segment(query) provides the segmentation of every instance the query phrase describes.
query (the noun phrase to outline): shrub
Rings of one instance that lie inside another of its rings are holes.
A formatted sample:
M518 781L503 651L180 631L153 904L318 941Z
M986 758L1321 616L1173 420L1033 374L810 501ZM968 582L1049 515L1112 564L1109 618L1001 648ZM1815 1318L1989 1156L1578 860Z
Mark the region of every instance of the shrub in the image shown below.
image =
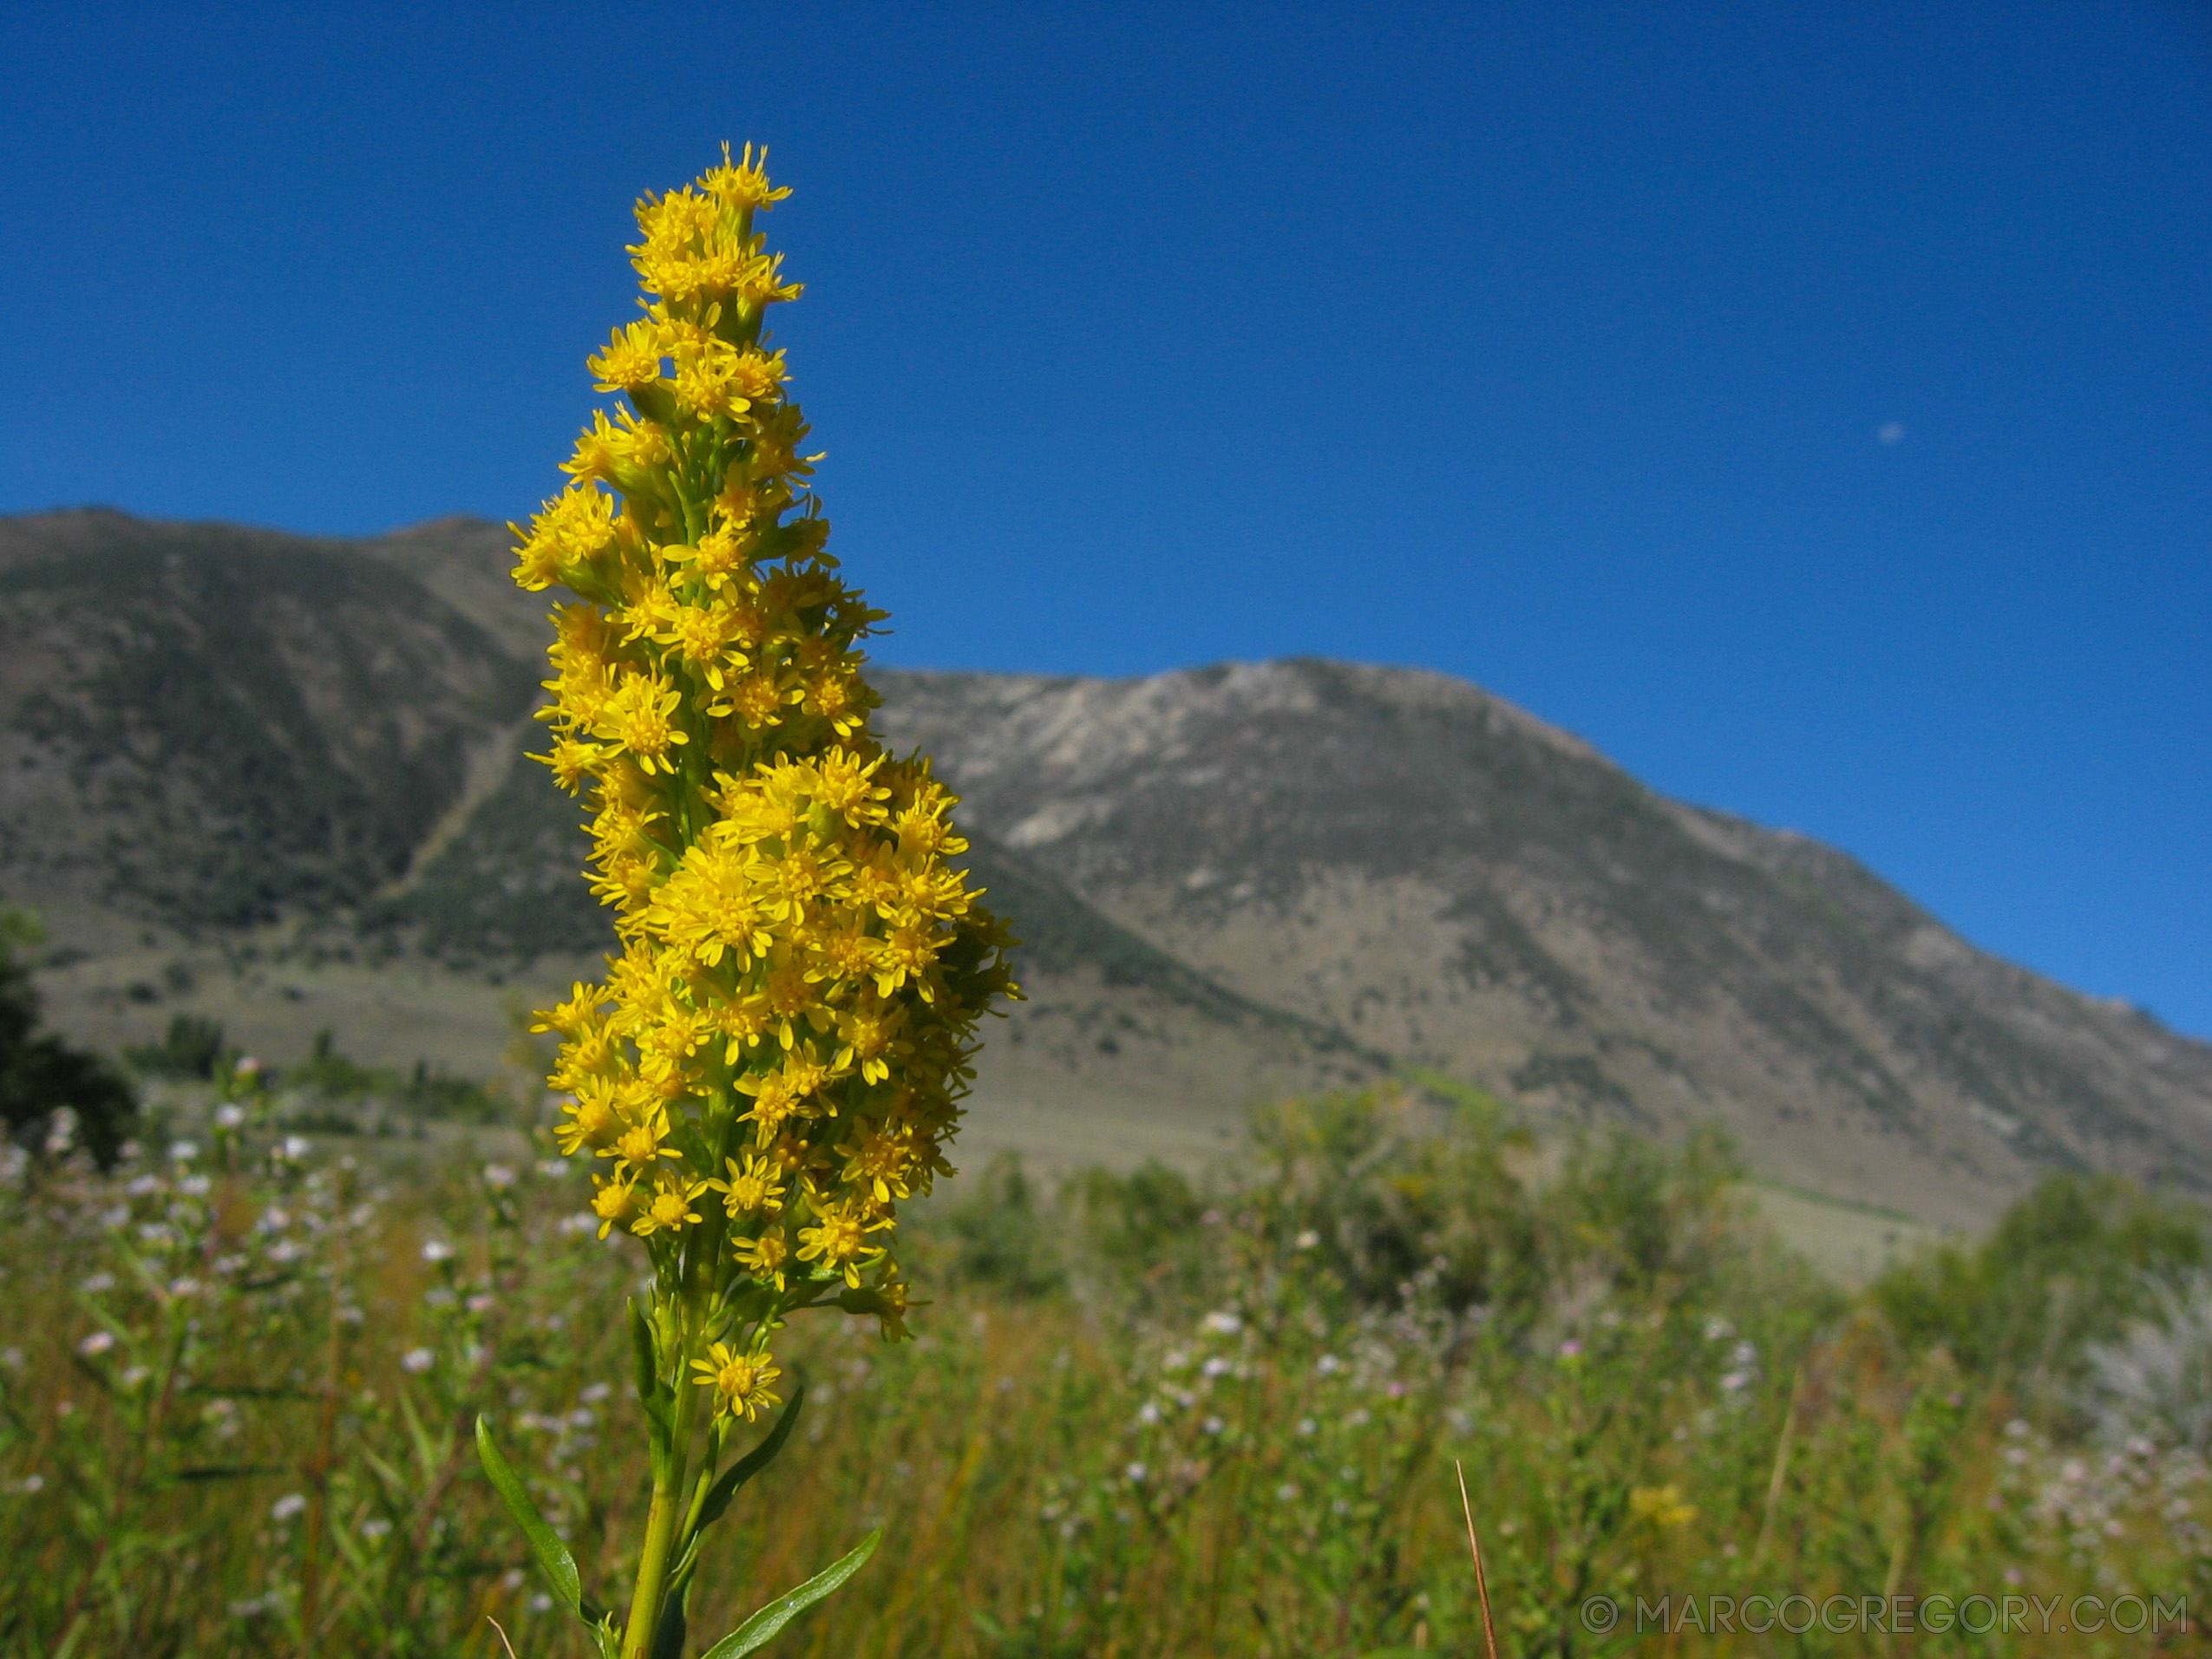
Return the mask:
M33 1152L63 1151L73 1142L82 1145L102 1169L113 1166L137 1111L136 1098L124 1080L99 1057L70 1047L53 1034L38 1034L39 1006L28 970L16 956L16 946L35 943L40 936L35 923L14 912L0 912L0 1121L15 1141Z
M1944 1244L1891 1269L1873 1286L1873 1299L1910 1348L1946 1348L1967 1375L2011 1383L2039 1409L2062 1409L2086 1375L2091 1345L2116 1341L2130 1323L2152 1311L2161 1292L2208 1262L2205 1218L2199 1210L2154 1198L2120 1177L2056 1174L2006 1212L1987 1237L1975 1244Z
M218 1022L180 1013L173 1017L161 1043L128 1047L122 1051L125 1062L141 1075L203 1081L213 1079L227 1055L224 1027Z

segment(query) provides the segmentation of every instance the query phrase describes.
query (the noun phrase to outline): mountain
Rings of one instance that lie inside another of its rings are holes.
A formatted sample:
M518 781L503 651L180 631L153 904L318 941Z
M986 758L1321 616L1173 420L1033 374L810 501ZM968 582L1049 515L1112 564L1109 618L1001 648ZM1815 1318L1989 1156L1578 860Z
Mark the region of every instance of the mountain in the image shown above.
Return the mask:
M591 974L612 938L606 917L577 877L586 850L577 808L528 761L549 598L515 589L505 528L455 518L369 539L313 539L221 525L166 524L86 509L0 520L0 902L37 909L56 940L41 981L52 1016L75 1037L112 1048L151 1040L177 1012L215 1018L272 1059L300 1054L324 1025L366 1059L488 1073L507 1055L513 1014L572 975ZM1012 1144L1083 1159L1118 1157L1132 1144L1194 1162L1227 1150L1256 1097L1372 1081L1390 1063L1324 1025L1233 993L1091 908L1049 873L979 836L970 862L1028 942L1020 968L1027 997L995 1026L971 1146Z
M1727 1124L1765 1172L1827 1193L1882 1200L1934 1218L1981 1213L2048 1166L2111 1169L2202 1186L2212 1161L2212 1048L1979 952L1847 856L1812 840L1659 797L1577 739L1472 686L1439 674L1308 660L1211 668L1126 682L978 675L885 675L888 735L933 752L977 823L1137 934L1247 996L1330 1025L1396 1059L1448 1072L1561 1117L1620 1121L1667 1133L1699 1119Z
M0 521L0 856L8 891L138 913L181 929L234 928L354 903L401 875L500 732L528 713L537 678L524 653L362 545L213 525L157 525L96 510Z
M1950 1224L1985 1218L2048 1166L2113 1169L2202 1189L2212 1175L2212 1048L1979 952L1849 857L1816 842L1658 796L1579 740L1462 681L1417 670L1302 661L1216 667L1129 682L881 670L886 740L928 749L963 795L976 873L1028 942L1020 972L1031 998L991 1031L971 1139L1091 1157L1151 1148L1192 1159L1226 1144L1251 1098L1428 1069L1489 1088L1549 1125L1618 1124L1663 1133L1718 1120L1770 1178ZM578 810L526 761L546 604L506 581L507 532L463 519L352 542L80 512L0 521L0 898L45 909L65 945L46 976L55 1012L88 1037L135 1040L180 1008L222 1013L279 1049L311 1017L372 1047L442 1042L455 1064L498 1053L497 999L588 968L607 924L583 887Z

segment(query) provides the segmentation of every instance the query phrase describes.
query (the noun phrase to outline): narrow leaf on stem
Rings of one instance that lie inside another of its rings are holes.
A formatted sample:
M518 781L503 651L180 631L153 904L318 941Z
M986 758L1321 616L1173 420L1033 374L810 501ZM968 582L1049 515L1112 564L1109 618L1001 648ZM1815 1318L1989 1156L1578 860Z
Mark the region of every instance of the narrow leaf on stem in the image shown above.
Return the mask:
M869 1559L881 1541L882 1530L880 1526L870 1532L855 1550L816 1576L755 1613L744 1624L707 1650L701 1659L739 1659L761 1649L801 1612L828 1597L854 1575Z
M796 1423L805 1394L803 1382L794 1388L791 1397L771 1431L755 1449L726 1470L715 1482L690 1533L695 1538L725 1512L739 1490L775 1460L788 1440Z
M563 1604L587 1623L598 1623L600 1613L583 1598L578 1569L567 1547L543 1519L520 1479L498 1450L484 1416L476 1418L475 1436L481 1463L525 1536Z

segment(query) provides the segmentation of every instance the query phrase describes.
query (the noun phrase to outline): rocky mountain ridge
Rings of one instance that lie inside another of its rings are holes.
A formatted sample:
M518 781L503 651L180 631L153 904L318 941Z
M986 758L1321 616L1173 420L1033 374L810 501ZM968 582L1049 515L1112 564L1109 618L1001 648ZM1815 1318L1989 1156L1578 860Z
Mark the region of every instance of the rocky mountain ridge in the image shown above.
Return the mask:
M1666 1132L1717 1118L1770 1173L1826 1192L1883 1193L1924 1214L1983 1207L2052 1164L2199 1182L2212 1152L2212 1048L1979 952L1847 856L1811 840L1659 797L1578 740L1464 683L1426 671L1296 661L1221 666L1132 681L886 674L887 734L933 752L979 824L1123 925L1248 997L1331 1025L1397 1061L1461 1076L1558 1118L1624 1121Z
M2046 1166L2105 1168L2202 1187L2212 1157L2212 1048L1980 953L1840 852L1655 794L1570 734L1449 676L1314 660L1211 667L1134 681L880 671L887 741L927 748L964 796L978 871L1028 938L1031 1000L992 1035L978 1094L1027 1114L1032 1136L1094 1137L1116 1122L1224 1135L1254 1094L1433 1070L1495 1091L1550 1124L1612 1123L1668 1133L1712 1119L1733 1129L1756 1168L1811 1190L1952 1222L1986 1215ZM81 933L201 941L286 927L313 947L466 975L566 972L607 937L580 880L577 812L520 754L546 604L506 582L507 532L462 519L350 543L90 512L0 521L0 897L68 913ZM98 964L76 969L91 1019Z

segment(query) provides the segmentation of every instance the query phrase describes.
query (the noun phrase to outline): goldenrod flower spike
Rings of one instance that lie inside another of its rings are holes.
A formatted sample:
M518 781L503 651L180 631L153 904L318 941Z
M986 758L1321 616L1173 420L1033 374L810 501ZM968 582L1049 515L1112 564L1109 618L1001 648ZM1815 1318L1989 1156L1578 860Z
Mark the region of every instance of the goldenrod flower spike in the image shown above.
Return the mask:
M785 359L763 327L769 308L799 297L754 221L786 196L750 146L684 187L637 204L641 317L615 328L586 362L595 389L620 401L592 414L563 469L571 480L517 535L517 584L574 596L554 610L545 764L591 812L592 891L612 910L619 948L601 985L579 984L535 1026L561 1038L550 1085L567 1096L555 1141L599 1168L591 1207L603 1238L618 1227L640 1240L655 1271L650 1304L637 1308L641 1390L653 1431L654 1496L627 1621L596 1623L605 1653L640 1659L696 1560L689 1473L709 1403L708 1477L730 1425L774 1405L771 1337L795 1310L826 1304L877 1316L887 1336L900 1335L907 1297L889 1249L900 1200L930 1190L959 1120L982 1013L1011 986L1005 933L952 863L967 846L952 829L953 800L921 759L889 755L873 737L861 643L882 617L837 574Z

